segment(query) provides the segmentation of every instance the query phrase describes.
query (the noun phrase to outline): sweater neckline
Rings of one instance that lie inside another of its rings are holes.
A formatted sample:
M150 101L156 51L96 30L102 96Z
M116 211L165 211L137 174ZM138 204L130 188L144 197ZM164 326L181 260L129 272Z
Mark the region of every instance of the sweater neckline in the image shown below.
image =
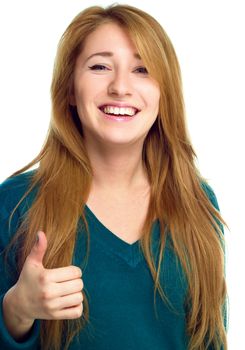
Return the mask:
M100 221L89 207L85 203L85 211L88 217L89 221L88 223L91 235L91 241L96 241L103 249L112 254L118 258L123 259L126 263L132 267L136 267L141 260L143 260L143 253L140 244L140 239L131 244L125 241L119 237L110 230ZM159 223L157 218L152 225L152 233L155 237L159 232Z

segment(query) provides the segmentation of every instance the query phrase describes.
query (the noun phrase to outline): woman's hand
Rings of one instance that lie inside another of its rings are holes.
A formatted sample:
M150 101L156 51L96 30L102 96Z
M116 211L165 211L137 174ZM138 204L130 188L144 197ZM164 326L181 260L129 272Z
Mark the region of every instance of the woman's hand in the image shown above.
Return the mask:
M39 231L38 236L39 238L31 251L25 262L17 283L6 293L3 302L3 308L5 323L11 334L15 337L20 337L30 329L35 319L57 320L66 319L73 319L78 318L82 315L83 309L83 293L82 295L83 283L81 278L82 274L81 269L75 266L71 266L53 269L46 269L43 265L43 258L47 248L47 240L44 232ZM16 331L16 327L19 328L20 332ZM24 325L24 332L22 329Z

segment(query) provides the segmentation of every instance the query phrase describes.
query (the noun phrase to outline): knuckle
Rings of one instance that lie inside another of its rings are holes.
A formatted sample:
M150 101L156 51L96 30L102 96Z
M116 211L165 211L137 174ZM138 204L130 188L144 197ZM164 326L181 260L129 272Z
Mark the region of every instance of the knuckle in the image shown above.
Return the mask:
M45 289L41 291L40 296L41 300L45 302L46 301L50 299L51 295L49 291Z
M83 308L82 304L74 310L74 317L77 318L81 317L83 312Z
M49 318L53 318L54 312L54 308L51 303L46 301L43 305L43 308L45 313L48 317Z
M44 300L43 298L42 303L42 305L45 310L46 311L50 310L50 301L46 299Z
M42 306L43 308L44 313L48 316L50 317L51 315L51 310L49 306L49 303L48 302L44 302Z
M79 288L81 291L84 287L84 284L82 279L80 279L79 282Z
M39 281L41 285L46 285L48 281L48 277L46 271L42 271L39 276Z
M73 266L73 270L74 274L75 275L79 277L83 276L82 275L82 271L79 267L75 266Z
M80 291L80 293L78 293L77 300L78 298L78 303L84 302L83 301L83 295Z

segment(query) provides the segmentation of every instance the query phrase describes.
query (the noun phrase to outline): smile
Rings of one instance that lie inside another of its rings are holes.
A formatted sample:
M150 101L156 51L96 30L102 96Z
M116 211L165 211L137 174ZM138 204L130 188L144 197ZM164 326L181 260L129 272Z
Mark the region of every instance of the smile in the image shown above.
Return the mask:
M100 110L106 114L111 115L129 116L131 117L137 114L138 110L136 108L132 107L121 107L113 106L105 105L107 106L103 106L99 107Z

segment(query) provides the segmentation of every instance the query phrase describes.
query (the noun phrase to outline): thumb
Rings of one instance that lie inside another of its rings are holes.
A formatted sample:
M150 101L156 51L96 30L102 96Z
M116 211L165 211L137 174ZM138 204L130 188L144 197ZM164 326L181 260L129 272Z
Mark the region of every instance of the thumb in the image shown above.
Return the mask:
M37 264L42 265L42 261L46 251L47 247L47 239L45 233L42 231L38 231L37 236L37 240L30 253L28 257L31 261Z

